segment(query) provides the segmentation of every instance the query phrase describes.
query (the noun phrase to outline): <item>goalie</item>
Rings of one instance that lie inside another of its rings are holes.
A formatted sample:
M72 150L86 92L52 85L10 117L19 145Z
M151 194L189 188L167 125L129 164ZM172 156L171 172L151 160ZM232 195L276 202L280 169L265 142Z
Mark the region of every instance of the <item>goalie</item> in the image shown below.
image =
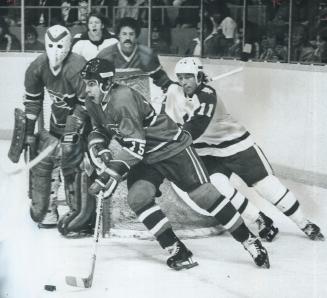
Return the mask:
M33 158L54 142L60 143L51 153L34 167L30 171L29 194L31 200L30 213L33 220L37 223L39 227L46 228L56 227L58 222L57 194L61 178L60 169L63 175L66 199L70 211L61 218L58 227L59 231L65 235L71 231L78 232L89 227L95 208L94 199L87 196L88 181L90 180L83 169L84 165L84 134L87 130L88 117L84 105L84 84L78 73L86 62L84 58L71 52L71 35L67 28L56 24L47 30L45 36L45 44L46 52L38 56L28 67L25 74L25 98L24 102L25 112L16 109L16 120L13 140L23 140L21 143L13 141L9 153L10 159L14 162L18 161L22 152L28 153L28 160ZM49 131L45 130L43 124L39 125L37 134L35 128L37 121L42 124L42 111L45 89L51 100L51 114Z

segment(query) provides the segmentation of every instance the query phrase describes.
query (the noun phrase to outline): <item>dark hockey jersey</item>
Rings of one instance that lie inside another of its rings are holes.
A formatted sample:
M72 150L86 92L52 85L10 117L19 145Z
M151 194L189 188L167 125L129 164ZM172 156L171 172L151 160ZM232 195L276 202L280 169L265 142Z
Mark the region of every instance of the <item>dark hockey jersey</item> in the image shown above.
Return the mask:
M170 80L167 75L165 71L163 70L158 57L153 51L153 50L145 46L141 45L136 46L133 53L129 56L124 55L120 47L119 42L101 51L97 56L99 58L105 59L110 61L114 63L116 70L118 76L122 76L125 74L134 72L149 75L153 80L154 84L160 87L167 85Z
M122 147L115 159L132 166L141 161L150 164L163 160L175 155L180 152L192 143L191 136L184 131L165 114L161 114L157 115L151 105L141 94L126 86L116 84L112 88L104 100L104 105L98 105L89 99L86 100L86 106L93 123L95 129L106 134L110 139L113 135Z
M84 105L85 97L85 86L83 81L80 76L80 71L87 61L82 57L76 54L72 53L65 59L61 72L56 76L53 75L49 67L47 55L44 53L39 56L30 64L25 73L25 99L24 103L27 116L37 117L41 110L44 98L44 89L46 89L51 101L51 108L52 110L50 122L50 130L61 135L65 126L67 116L72 113L72 111L77 104Z
M167 95L166 106L166 113L175 121L182 124L184 129L190 132L194 141L193 142L197 152L200 156L207 155L218 156L222 157L232 155L247 149L252 146L254 142L248 131L231 116L226 109L223 102L214 89L210 86L203 84L196 91L192 97L186 97L182 87L178 85L174 85Z

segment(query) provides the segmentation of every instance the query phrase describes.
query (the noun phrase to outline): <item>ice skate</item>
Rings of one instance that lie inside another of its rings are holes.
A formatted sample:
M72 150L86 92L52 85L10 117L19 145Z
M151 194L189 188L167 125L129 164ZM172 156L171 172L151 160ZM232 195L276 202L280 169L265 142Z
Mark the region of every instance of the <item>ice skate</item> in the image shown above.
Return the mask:
M242 243L245 249L249 252L257 266L265 268L270 268L270 266L268 254L266 250L262 245L259 239L252 235L250 235L248 239Z
M178 271L178 270L185 269L189 269L198 265L198 263L197 262L193 262L192 257L193 255L191 251L187 249L185 245L180 241L177 241L174 245L168 248L168 250L171 255L167 260L167 265L171 268Z
M319 227L315 224L307 220L307 222L305 226L302 230L307 236L309 239L314 240L318 240L323 241L325 240L324 236L321 232Z
M261 239L264 239L269 242L273 241L274 237L275 238L279 231L279 229L273 225L273 220L267 216L262 212L259 212L259 217L256 221L257 225L258 225L259 235Z

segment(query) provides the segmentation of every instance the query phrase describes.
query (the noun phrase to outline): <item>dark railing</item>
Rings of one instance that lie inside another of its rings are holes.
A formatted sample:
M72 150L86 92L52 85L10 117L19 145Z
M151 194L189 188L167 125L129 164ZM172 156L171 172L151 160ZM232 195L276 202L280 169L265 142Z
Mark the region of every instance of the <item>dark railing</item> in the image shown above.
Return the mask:
M112 31L120 17L131 16L139 20L142 27L139 42L147 45L157 50L159 54L169 55L188 56L194 55L202 57L277 62L288 63L325 64L327 59L327 6L319 0L311 0L309 7L299 6L298 1L290 0L220 0L226 4L222 10L210 8L206 0L199 0L199 6L184 6L152 5L155 0L148 0L147 5L122 7L116 6L93 6L90 0L87 6L73 6L69 7L59 6L46 7L9 5L0 7L0 16L7 21L12 38L18 45L20 42L20 48L15 47L10 50L25 51L25 32L29 25L33 25L38 33L38 38L42 43L45 29L55 23L60 22L70 28L73 34L87 30L86 21L86 13L92 10L99 10L108 18L108 29ZM2 46L0 33L0 50L5 51L9 49ZM66 11L67 19L62 18Z

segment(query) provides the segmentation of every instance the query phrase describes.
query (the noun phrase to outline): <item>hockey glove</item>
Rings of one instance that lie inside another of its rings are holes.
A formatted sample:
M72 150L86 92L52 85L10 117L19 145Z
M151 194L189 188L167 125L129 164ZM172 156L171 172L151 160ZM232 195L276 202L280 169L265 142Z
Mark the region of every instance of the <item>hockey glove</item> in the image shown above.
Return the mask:
M97 196L100 192L104 192L104 198L108 198L115 190L118 184L121 179L121 176L113 171L106 169L109 171L106 171L99 175L99 176L92 184L89 188L89 194L93 196Z
M105 148L105 147L102 143L98 143L89 147L90 156L93 163L98 169L103 170L109 166L110 159L111 161L112 159L112 155L110 150Z

